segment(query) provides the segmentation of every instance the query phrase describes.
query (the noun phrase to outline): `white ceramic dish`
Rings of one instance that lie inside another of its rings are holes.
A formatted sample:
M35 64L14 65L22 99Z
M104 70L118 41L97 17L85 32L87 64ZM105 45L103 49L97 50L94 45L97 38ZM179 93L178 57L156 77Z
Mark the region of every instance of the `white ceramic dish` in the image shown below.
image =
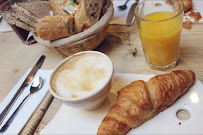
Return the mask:
M203 84L197 79L193 86L189 88L189 90L176 101L173 105L150 120L146 122L137 128L135 129L131 129L127 134L158 134L203 134L203 129L202 127L203 119L202 115L203 111ZM126 85L133 81L140 79L146 81L154 75L132 74L128 74L114 73L114 83L110 93L109 92L108 98L104 104L99 108L95 110L91 111L87 111L75 109L70 108L63 104L62 106L51 122L41 131L41 134L83 134L90 134L92 135L97 133L97 130L102 120L107 113L109 109L116 101L117 96L116 92ZM190 114L192 116L187 120L182 120L178 119L176 115L177 111L182 109L186 109Z

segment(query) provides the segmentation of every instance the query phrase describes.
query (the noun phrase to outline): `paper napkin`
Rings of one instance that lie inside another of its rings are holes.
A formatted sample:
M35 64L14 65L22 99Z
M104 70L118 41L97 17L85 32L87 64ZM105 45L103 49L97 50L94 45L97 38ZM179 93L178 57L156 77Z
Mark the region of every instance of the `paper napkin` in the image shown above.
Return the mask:
M22 129L25 125L43 99L47 93L48 91L48 85L49 77L52 71L50 70L45 70L39 69L35 76L35 77L40 76L43 80L43 85L41 89L37 92L34 93L30 95L23 105L13 121L8 129L3 133L6 134L19 134ZM24 75L20 80L14 87L1 103L0 106L0 112L4 111L3 110L7 105L9 103L13 96L24 81L27 76L31 70L31 67ZM4 124L12 114L24 98L25 96L29 94L30 90L30 85L31 87L32 81L29 86L27 86L17 100L11 109L1 126L1 128Z
M2 20L0 23L0 32L5 32L14 31L12 29L7 22L3 19Z
M130 0L127 4L127 9L123 10L121 10L117 7L125 3L125 1L123 0L115 0L113 1L114 13L112 19L109 23L109 24L113 24L126 25L126 21L128 13L132 4L135 3L135 0Z

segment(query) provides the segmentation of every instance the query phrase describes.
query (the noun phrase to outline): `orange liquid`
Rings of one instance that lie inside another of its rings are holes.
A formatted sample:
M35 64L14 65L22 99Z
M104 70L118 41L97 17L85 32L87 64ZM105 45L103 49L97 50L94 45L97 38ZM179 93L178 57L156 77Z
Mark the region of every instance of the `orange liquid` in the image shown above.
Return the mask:
M158 21L160 22L153 22L143 21L140 23L139 32L145 54L145 56L148 62L153 65L160 66L165 66L177 61L179 53L180 37L182 27L182 23L181 18L176 17L172 19L168 18L174 17L175 15L174 13L168 12L155 12L144 17L143 20ZM165 21L159 21L161 20L165 20ZM165 19L169 19L170 20L167 20Z

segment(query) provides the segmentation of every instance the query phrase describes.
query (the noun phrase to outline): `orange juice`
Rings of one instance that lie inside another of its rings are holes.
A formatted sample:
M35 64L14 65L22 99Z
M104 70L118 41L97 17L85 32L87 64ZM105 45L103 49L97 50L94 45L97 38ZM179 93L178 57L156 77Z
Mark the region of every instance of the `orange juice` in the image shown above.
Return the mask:
M138 29L142 43L146 59L150 65L162 66L166 66L171 64L172 63L176 63L179 53L180 37L182 26L182 22L181 18L175 17L176 16L174 13L168 12L156 12L147 15L142 18L146 21L141 21L138 27Z

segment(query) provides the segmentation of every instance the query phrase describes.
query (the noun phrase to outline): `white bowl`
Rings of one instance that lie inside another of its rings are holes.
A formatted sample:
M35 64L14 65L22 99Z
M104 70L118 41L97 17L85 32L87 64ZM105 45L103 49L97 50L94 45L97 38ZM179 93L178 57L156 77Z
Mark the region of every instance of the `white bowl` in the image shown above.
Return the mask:
M94 51L84 51L75 54L68 57L58 64L51 74L49 82L49 88L52 95L56 98L62 101L67 105L71 107L76 108L88 110L92 110L97 108L103 104L112 86L113 80L113 65L109 57L106 55L100 52ZM109 66L110 71L110 75L105 80L100 88L94 90L94 91L87 95L80 97L75 98L67 97L63 97L56 93L53 89L51 82L55 74L63 65L67 64L67 61L69 61L77 56L81 55L82 54L99 54L104 57L106 61L110 63Z

